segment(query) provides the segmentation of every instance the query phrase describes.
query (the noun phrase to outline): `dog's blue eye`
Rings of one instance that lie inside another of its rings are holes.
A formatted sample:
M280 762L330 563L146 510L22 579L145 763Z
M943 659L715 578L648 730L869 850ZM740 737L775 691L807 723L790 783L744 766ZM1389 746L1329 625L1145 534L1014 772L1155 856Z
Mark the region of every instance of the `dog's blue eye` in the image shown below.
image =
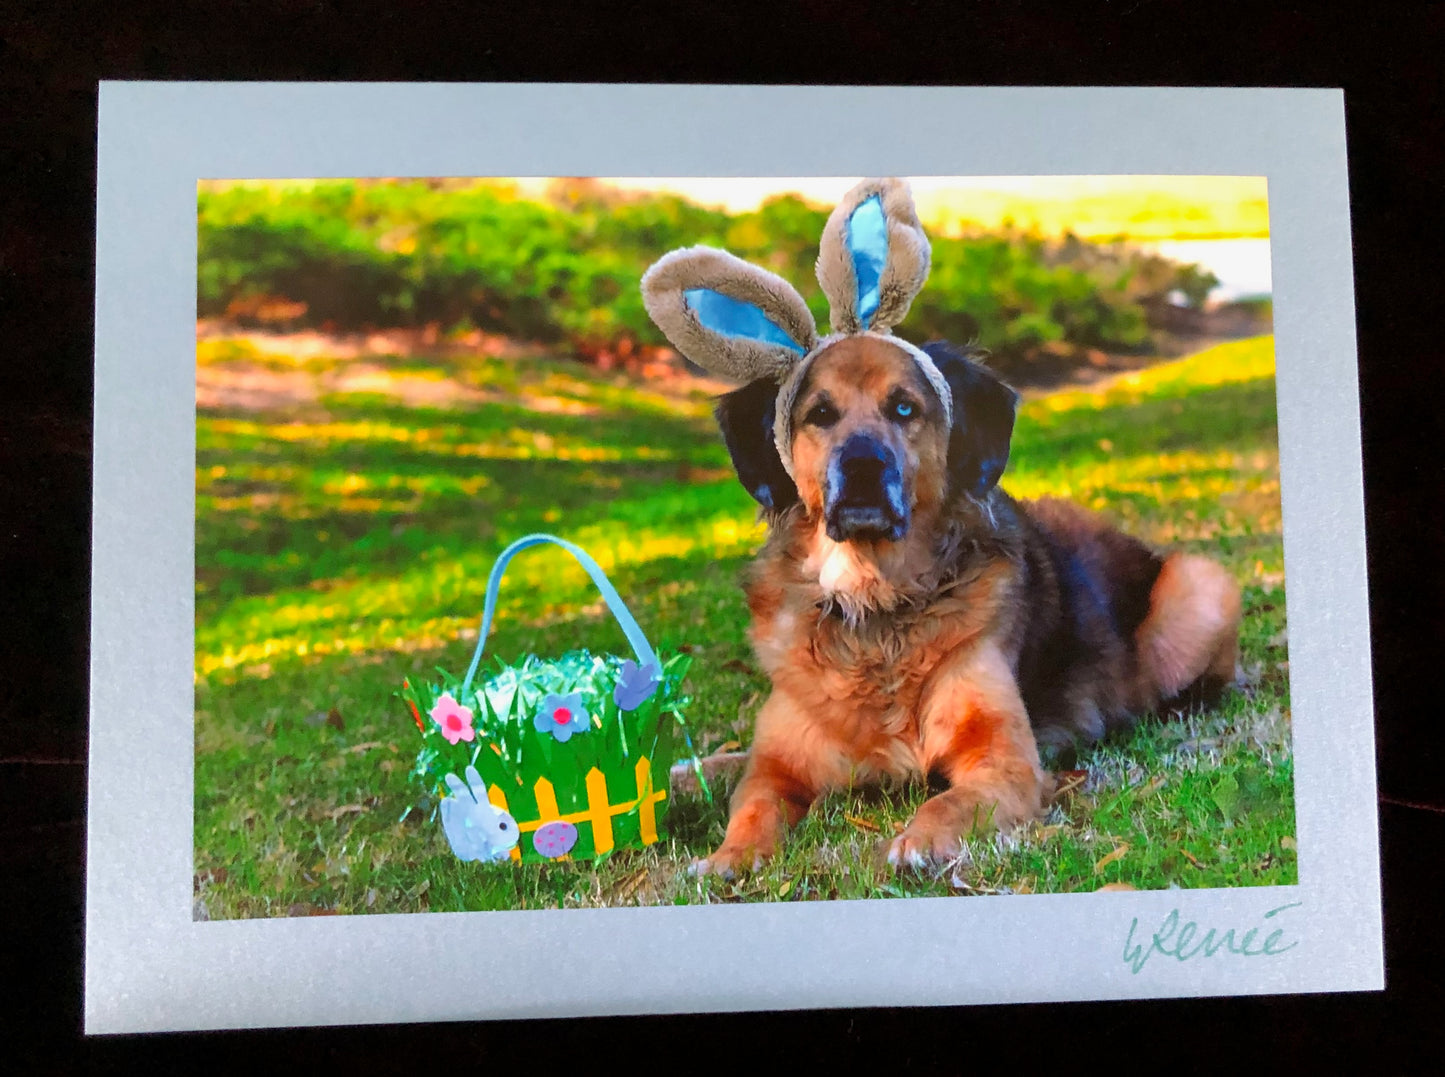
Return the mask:
M893 410L895 417L899 419L906 420L913 417L916 410L915 405L907 401L899 401L894 405Z

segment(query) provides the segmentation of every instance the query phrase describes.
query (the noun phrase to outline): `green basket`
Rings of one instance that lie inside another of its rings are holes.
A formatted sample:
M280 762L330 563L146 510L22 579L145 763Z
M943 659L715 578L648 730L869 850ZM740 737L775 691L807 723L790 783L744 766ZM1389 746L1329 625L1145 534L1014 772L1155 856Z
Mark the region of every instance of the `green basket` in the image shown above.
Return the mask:
M407 704L423 739L412 774L426 805L436 804L454 852L463 859L542 861L591 859L616 849L644 847L666 837L669 773L675 760L677 733L691 746L681 712L688 702L680 689L691 660L685 653L656 653L599 565L579 547L553 536L535 533L515 541L500 554L489 576L478 644L467 673L460 681L439 669L440 679L420 686L406 680L399 695ZM477 675L494 614L501 577L514 554L540 544L558 545L586 569L634 649L634 659L577 650L551 660L531 655L509 666L497 659L495 672L478 680Z

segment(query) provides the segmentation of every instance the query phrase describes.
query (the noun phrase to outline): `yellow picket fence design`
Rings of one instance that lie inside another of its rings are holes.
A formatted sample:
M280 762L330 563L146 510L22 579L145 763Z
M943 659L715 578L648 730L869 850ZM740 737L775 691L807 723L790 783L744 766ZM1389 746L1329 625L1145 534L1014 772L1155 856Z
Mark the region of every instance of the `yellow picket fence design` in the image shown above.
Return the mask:
M598 855L614 848L612 818L638 809L640 835L645 845L657 842L656 805L667 798L666 789L652 789L651 762L646 756L637 760L634 770L638 796L618 804L610 803L605 776L597 767L591 768L584 777L588 804L585 810L564 814L560 811L553 784L545 777L536 780L533 789L539 816L532 820L517 820L518 829L523 835L532 832L547 824L561 820L575 825L586 822L591 825L594 848ZM499 785L488 785L488 798L492 805L511 814L505 793ZM519 845L510 851L512 860L520 860L522 855Z

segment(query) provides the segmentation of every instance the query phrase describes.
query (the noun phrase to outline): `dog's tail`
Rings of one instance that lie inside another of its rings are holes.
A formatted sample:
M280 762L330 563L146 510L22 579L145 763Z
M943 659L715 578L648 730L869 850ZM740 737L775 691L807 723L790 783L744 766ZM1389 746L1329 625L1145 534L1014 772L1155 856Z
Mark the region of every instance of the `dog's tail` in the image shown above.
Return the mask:
M1135 634L1143 691L1150 706L1157 706L1182 697L1197 688L1212 694L1238 682L1238 638L1242 606L1240 587L1223 567L1206 558L1176 553L1166 559L1153 586L1148 613Z

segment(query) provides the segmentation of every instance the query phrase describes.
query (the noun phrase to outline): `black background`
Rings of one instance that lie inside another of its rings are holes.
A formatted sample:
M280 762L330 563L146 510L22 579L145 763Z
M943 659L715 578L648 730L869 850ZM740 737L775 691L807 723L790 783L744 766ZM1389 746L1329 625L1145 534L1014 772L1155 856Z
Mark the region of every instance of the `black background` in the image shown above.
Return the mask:
M647 1068L870 1065L950 1071L1001 1065L1013 1073L1102 1065L1177 1070L1295 1066L1364 1052L1386 1072L1437 1070L1445 1023L1440 1007L1445 796L1435 695L1442 642L1442 424L1440 47L1445 39L1445 9L1438 5L1176 3L970 4L580 4L533 11L533 4L264 2L80 5L0 0L0 414L0 820L0 1056L26 1072L125 1071L139 1064L253 1069L280 1063L365 1071L517 1066L582 1069L608 1058ZM84 1039L81 1035L96 82L101 79L582 81L908 84L1341 86L1346 90L1366 483L1388 986L1386 993L1307 997L467 1024Z

